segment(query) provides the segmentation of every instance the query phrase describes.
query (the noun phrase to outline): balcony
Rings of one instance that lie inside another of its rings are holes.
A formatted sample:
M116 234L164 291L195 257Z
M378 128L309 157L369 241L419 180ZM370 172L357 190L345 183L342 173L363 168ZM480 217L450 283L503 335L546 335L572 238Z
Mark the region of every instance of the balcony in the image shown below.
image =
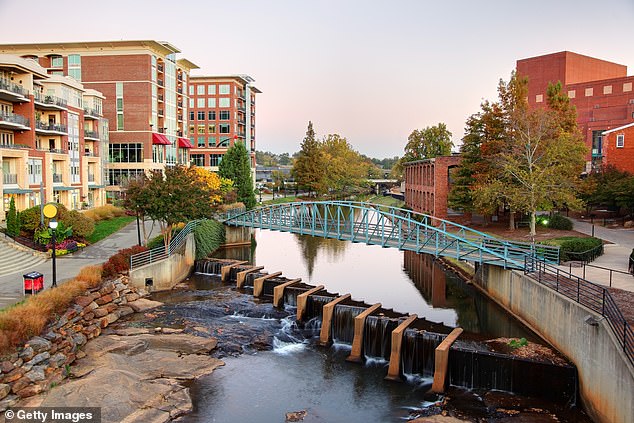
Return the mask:
M98 120L101 116L101 112L98 110L93 108L85 107L84 108L84 118L89 119Z
M158 109L157 113L159 117L160 116L164 116L164 110L162 109Z
M53 183L62 183L63 181L62 174L54 173L53 174Z
M84 137L89 139L98 140L99 140L99 135L97 131L84 130Z
M50 95L44 95L37 91L34 94L35 102L39 109L50 110L67 110L67 101L61 98Z
M177 77L177 78L179 81L183 81L183 79L182 74L179 73Z
M157 98L159 102L163 102L164 101L164 97L163 94L159 94L158 93Z
M237 110L241 112L246 113L246 109L245 106L239 106L238 105Z
M88 178L88 182L95 182L95 175L90 173L88 173L87 178Z
M98 157L95 151L92 151L87 149L84 153L84 156L87 157Z
M162 87L164 86L164 81L160 79L157 81L159 86Z
M58 154L68 154L68 150L66 149L49 148L49 150L47 150L51 153Z
M178 88L177 91L180 95L181 94L183 93L183 89L182 88Z
M22 86L0 78L0 99L12 102L29 102L28 91Z
M30 124L29 120L25 117L21 115L12 113L0 113L0 128L4 129L21 130L29 130L31 129L29 125Z
M178 121L181 121L182 123L183 119L183 115L181 114L182 115L178 115Z
M20 144L0 144L0 149L32 149L29 146Z
M3 182L5 185L8 184L17 184L17 174L3 174Z
M62 135L68 135L67 125L52 123L48 123L40 121L36 121L36 132L51 134Z
M177 104L179 108L182 108L183 106L183 102L178 102Z
M246 100L244 91L238 91L237 95L239 99Z
M163 64L158 64L157 67L158 72L162 72L164 71L164 67Z

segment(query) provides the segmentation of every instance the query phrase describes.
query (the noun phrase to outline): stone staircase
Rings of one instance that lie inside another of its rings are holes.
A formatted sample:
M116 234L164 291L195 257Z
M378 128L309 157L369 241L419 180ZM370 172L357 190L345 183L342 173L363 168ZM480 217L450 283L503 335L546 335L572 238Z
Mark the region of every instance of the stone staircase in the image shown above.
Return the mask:
M0 276L6 275L19 272L27 272L35 266L47 260L42 255L35 255L29 251L23 251L12 246L9 241L0 238Z

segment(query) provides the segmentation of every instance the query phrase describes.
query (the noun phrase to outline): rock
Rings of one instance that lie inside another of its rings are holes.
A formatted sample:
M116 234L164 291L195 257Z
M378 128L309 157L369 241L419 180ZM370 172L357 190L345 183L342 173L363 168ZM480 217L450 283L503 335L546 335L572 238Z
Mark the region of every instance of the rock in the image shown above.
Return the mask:
M35 354L34 350L32 347L28 346L22 350L19 355L19 357L23 359L28 361L28 360L32 359Z
M132 302L140 298L140 296L136 293L129 293L131 294L126 294L125 297L128 302Z
M151 300L142 298L139 298L133 302L129 302L128 305L136 312L142 312L163 305L163 303L156 301Z
M140 328L128 327L130 328L117 329L113 331L114 334L120 336L129 336L145 334L149 334L151 330L144 328Z
M73 334L72 338L75 344L79 346L80 346L84 345L87 341L86 336L82 333L78 333L74 335Z
M173 334L182 333L183 331L183 329L166 328L162 328L161 332L165 334Z
M22 377L13 383L11 387L11 392L16 393L21 390L30 385L32 382L31 380L25 377Z
M109 313L108 312L105 308L99 308L95 310L94 311L94 317L96 318L100 318L105 316Z
M21 378L25 372L21 367L18 367L6 375L2 378L2 383L10 383L15 381Z
M34 384L32 384L17 392L17 395L21 398L27 398L40 393L43 389L40 385Z
M48 351L45 351L35 356L28 362L24 365L28 365L33 366L43 362L51 357Z
M85 321L89 321L93 319L95 316L95 314L91 312L84 315L83 318Z
M99 292L102 296L105 295L110 294L115 289L115 285L113 282L109 282L105 284L104 284L99 291Z
M115 290L109 295L111 296L113 300L118 299L120 297L120 293L116 290Z
M62 366L66 360L67 356L62 353L58 353L50 357L49 361L49 365L54 368L57 368Z
M60 335L52 331L48 331L43 337L48 340L52 342L57 341L55 340L59 339Z
M18 403L19 399L20 398L15 395L10 395L0 401L0 412L3 412L10 407L14 406Z
M630 220L625 222L624 223L623 227L627 229L633 228L634 226L634 221Z
M6 384L0 384L0 400L4 399L10 393L11 389L10 385Z
M207 334L211 334L210 330L204 327L200 326L196 326L192 329L198 332Z
M106 319L109 325L110 324L116 322L119 318L118 314L116 313L110 313L104 317L105 321Z
M104 305L113 301L113 299L112 295L108 294L106 294L94 301L99 305Z
M134 313L134 311L131 307L125 306L120 306L118 310L118 313L120 317L126 316Z
M32 348L35 354L39 353L46 350L50 349L51 345L52 345L50 341L41 337L37 336L27 341L27 345Z
M35 382L43 380L46 378L45 370L46 366L34 366L32 370L27 373L23 376L32 382Z
M286 413L286 421L289 422L297 422L303 420L306 415L307 415L307 411L306 410L303 410L295 412L290 412Z
M5 374L10 372L15 368L14 364L10 361L2 361L2 363L0 363L0 371Z
M92 302L93 302L93 298L92 295L87 295L89 296L80 296L76 298L75 299L75 303L80 306L82 307L86 307L87 306Z
M76 355L76 358L79 359L86 357L87 355L84 351L80 350L79 350Z

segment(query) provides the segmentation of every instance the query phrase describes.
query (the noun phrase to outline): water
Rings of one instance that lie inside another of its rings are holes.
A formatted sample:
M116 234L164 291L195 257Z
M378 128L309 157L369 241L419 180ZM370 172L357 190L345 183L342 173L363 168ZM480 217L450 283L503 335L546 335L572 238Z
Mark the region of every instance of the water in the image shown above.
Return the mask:
M186 422L283 422L285 413L306 410L305 422L398 422L414 417L440 413L440 404L453 415L470 419L484 418L488 421L504 421L508 416L495 410L501 408L520 411L530 421L588 422L587 418L576 410L571 411L564 406L495 391L489 392L450 388L447 397L427 394L431 384L429 353L438 340L406 333L405 348L424 358L421 363L404 362L405 383L385 382L390 349L389 336L381 343L365 340L366 365L348 363L350 327L337 326L338 316L358 314L356 307L335 307L333 326L334 346L326 348L316 346L321 320L314 318L299 326L294 321L295 307L276 311L269 302L253 299L249 290L240 293L214 276L196 275L189 280L190 290L154 294L155 298L166 303L151 321L137 324L168 327L201 328L219 340L218 355L227 365L190 385L195 411L179 420ZM286 278L302 277L305 283L324 285L329 292L351 293L353 298L371 303L380 302L386 307L405 313L414 313L450 328L459 325L482 337L513 336L539 340L536 336L470 287L440 269L428 259L408 256L398 250L258 230L256 250L237 252L269 272L282 271ZM366 321L366 331L385 331L396 325L393 320L371 316ZM323 298L308 302L314 310L323 306Z

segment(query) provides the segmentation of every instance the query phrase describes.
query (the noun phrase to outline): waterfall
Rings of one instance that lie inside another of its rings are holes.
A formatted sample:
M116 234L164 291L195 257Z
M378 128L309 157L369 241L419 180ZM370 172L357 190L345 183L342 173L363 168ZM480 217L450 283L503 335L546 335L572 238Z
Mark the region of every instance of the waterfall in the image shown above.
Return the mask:
M366 360L370 359L379 360L389 360L391 351L391 333L399 324L398 320L380 316L369 315L366 319L364 329L363 346L363 350Z
M332 338L334 343L341 343L352 344L354 336L354 318L363 312L366 308L340 304L337 304L334 309L332 323Z
M297 307L297 296L307 291L307 288L296 287L294 286L290 286L284 289L284 305L286 306Z
M307 301L305 318L310 319L317 317L321 319L323 312L323 306L334 299L335 297L330 296L316 295L309 295Z
M261 277L266 275L266 273L255 272L251 272L246 275L244 283L243 288L247 289L245 288L253 289L254 284L254 280Z
M424 377L429 377L434 375L435 365L435 350L445 337L444 335L412 329L408 329L403 333L401 360L401 368L403 373L407 375L420 375Z
M198 273L212 275L220 275L222 266L229 264L224 261L215 260L199 260L195 262L195 272Z

